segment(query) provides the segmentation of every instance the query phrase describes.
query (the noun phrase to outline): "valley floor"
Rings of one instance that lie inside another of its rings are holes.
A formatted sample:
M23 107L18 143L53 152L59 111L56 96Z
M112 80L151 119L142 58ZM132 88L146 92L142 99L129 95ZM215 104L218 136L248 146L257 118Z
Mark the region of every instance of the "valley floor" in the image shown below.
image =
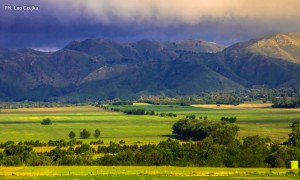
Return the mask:
M199 105L196 107L189 106L185 107L181 106L157 105L138 104L131 106L114 106L114 108L141 109L148 111L155 111L155 113L175 113L178 117L162 117L158 115L126 115L122 113L105 110L97 107L87 106L62 107L56 108L34 108L12 109L2 109L0 113L0 144L9 140L16 141L21 141L38 140L44 142L51 140L64 139L69 140L68 135L70 131L74 131L78 139L80 130L85 129L93 133L97 129L101 129L101 134L100 139L107 143L111 141L117 142L123 140L127 143L131 144L138 143L157 143L170 137L173 137L172 132L172 125L178 120L188 115L196 115L197 118L207 116L209 120L220 121L220 117L237 117L237 124L240 128L239 137L260 134L263 138L267 136L274 140L286 141L291 130L290 126L293 121L300 120L300 113L299 109L276 109L270 108L268 104L262 105L246 105L242 108L238 107L222 108L228 106L222 105L217 108L212 108L207 105ZM50 118L54 124L47 126L41 125L43 118ZM93 141L98 139L91 137L86 141Z
M276 179L295 179L300 178L300 170L280 169L256 168L220 168L198 167L182 167L160 166L59 166L61 167L53 166L49 167L45 167L0 167L0 179L10 178L23 179L95 179L171 179L199 179L200 176L203 179Z

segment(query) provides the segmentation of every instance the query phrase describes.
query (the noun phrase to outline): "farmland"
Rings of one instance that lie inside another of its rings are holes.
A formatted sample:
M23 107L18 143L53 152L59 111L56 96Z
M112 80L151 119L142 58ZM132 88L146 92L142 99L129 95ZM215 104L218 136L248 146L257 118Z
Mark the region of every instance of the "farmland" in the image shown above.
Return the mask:
M217 107L200 105L192 106L162 105L151 105L143 103L136 103L132 105L128 105L108 106L111 108L115 108L123 110L136 109L143 109L147 111L155 111L155 115L127 115L120 112L116 112L93 106L83 106L43 108L2 109L0 115L0 142L5 142L11 140L16 142L21 141L37 140L44 142L51 140L63 139L68 140L68 133L73 130L78 137L81 130L86 129L92 132L96 129L101 129L101 134L100 139L109 147L110 141L117 142L123 140L128 144L140 144L140 146L153 143L157 144L161 141L171 138L177 137L172 134L172 126L176 121L189 115L196 115L197 118L206 116L209 120L220 121L220 117L237 117L237 123L240 128L239 137L255 135L268 136L273 140L286 141L291 130L291 123L296 120L300 120L300 113L299 109L273 109L267 106L261 105L246 105L238 107L223 105ZM147 160L150 166L141 166L142 163L130 166L53 166L50 168L46 166L40 167L0 167L0 179L4 178L43 179L112 179L168 179L171 177L177 179L196 179L200 177L203 179L218 179L222 178L235 179L245 179L278 178L293 179L299 176L299 170L260 168L220 168L198 167L181 167L165 166L167 163L160 163L164 166L153 166L153 161L156 158ZM123 151L114 155L101 153L91 154L92 158L88 161L93 163L89 165L105 165L105 160L104 156L117 157L128 152ZM34 147L33 150L42 153L49 152L55 148L45 146L43 147ZM52 125L41 125L42 120L49 117L52 121ZM159 114L175 113L176 117L162 116ZM98 140L92 137L81 141L87 142ZM52 162L45 165L52 165L58 162L52 159ZM243 158L253 159L251 153L249 157L242 155ZM271 167L263 164L257 167ZM209 165L210 161L206 159L206 165ZM191 166L199 166L196 163ZM118 165L126 165L127 160L125 163ZM175 145L171 140L169 143ZM80 154L81 158L86 156ZM78 165L74 160L74 165ZM282 166L287 167L284 163ZM142 156L145 158L150 156ZM108 160L109 163L113 162Z
M168 112L176 113L178 117L163 117L156 115L128 115L118 112L114 112L91 106L57 107L59 108L32 108L10 109L3 109L0 114L0 142L4 142L8 140L19 141L36 140L45 141L56 139L68 139L68 133L73 130L78 136L80 131L84 128L92 132L96 129L101 129L101 139L106 143L113 141L125 140L126 143L155 143L173 136L171 128L174 122L181 118L185 117L186 115L207 116L209 120L214 120L219 121L221 116L229 117L234 116L238 118L237 123L240 127L239 137L259 134L262 136L268 136L272 139L276 139L280 141L285 141L291 131L290 127L291 121L300 120L300 109L283 109L261 108L249 105L243 108L223 108L222 104L220 108L202 107L180 106L156 105L142 104L136 103L132 106L131 105L121 106L113 106L122 109L144 109L148 111L154 111L157 113ZM54 124L48 126L43 126L39 123L45 118L50 118ZM91 138L85 141L95 140Z
M177 167L163 166L159 167L155 166L137 166L133 167L127 166L91 166L87 167L81 166L76 166L68 167L62 166L60 167L0 167L0 178L14 178L33 179L31 178L40 179L115 179L170 179L171 176L174 179L199 179L200 176L203 179L246 179L263 179L274 178L283 179L295 179L300 172L296 170L280 169L256 168L216 168L182 167Z

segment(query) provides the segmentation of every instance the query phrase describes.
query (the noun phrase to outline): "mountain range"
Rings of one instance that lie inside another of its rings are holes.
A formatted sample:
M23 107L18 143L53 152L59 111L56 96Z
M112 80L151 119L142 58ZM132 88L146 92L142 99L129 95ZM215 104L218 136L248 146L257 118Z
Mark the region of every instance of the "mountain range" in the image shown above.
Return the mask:
M282 33L269 35L244 42L238 43L228 47L214 43L200 40L186 40L170 42L166 42L143 40L135 42L123 43L105 39L88 39L80 42L76 41L71 42L63 48L55 52L41 52L31 49L23 49L11 50L0 47L0 100L49 100L53 99L86 100L90 99L95 100L121 98L133 98L151 95L166 95L170 96L198 94L211 91L230 91L241 90L255 86L263 86L271 88L300 86L300 33L294 32L292 33Z

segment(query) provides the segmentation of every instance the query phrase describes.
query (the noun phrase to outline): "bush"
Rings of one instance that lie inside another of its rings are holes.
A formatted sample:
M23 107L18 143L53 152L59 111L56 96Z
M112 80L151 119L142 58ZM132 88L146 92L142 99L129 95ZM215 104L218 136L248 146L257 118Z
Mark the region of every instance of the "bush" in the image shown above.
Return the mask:
M120 140L119 143L120 144L125 144L125 141L124 140Z
M146 111L142 109L128 109L130 110L125 110L122 112L128 115L145 115L146 113Z
M89 138L91 134L90 133L90 132L85 129L83 129L80 133L80 137L81 139L85 139Z
M72 131L71 131L68 136L72 139L75 138L76 134Z
M0 148L5 148L5 147L10 145L14 145L16 143L13 141L8 141L3 144L0 144Z
M196 116L194 115L186 115L186 119L196 119Z
M66 141L63 139L59 140L56 140L52 141L54 140L49 140L48 142L48 146L52 146L65 147L68 145Z
M97 138L99 137L101 133L99 129L96 129L94 133L94 137Z
M100 140L96 141L92 141L91 140L90 145L99 145L104 144L104 142Z
M300 121L298 120L296 120L292 122L291 128L293 128L298 124L300 124Z
M237 120L237 118L235 117L221 117L221 121L232 123L235 123Z
M44 120L40 123L43 125L51 125L52 123L51 119L50 118L47 118L43 119Z

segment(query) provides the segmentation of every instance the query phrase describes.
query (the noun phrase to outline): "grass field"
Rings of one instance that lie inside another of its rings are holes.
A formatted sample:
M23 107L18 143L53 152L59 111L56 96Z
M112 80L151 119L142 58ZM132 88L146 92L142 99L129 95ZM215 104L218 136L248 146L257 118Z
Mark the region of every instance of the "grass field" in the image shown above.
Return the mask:
M189 107L160 105L160 106L155 105L141 104L136 103L132 106L116 106L119 108L136 108L148 110L153 110L158 113L165 112L170 112L178 114L178 117L167 117L139 115L127 115L117 112L113 112L90 106L81 106L53 108L3 109L0 113L0 142L4 142L8 140L19 141L36 140L45 141L59 139L68 139L68 133L73 130L78 136L80 131L85 128L91 132L98 128L101 130L101 138L104 142L124 140L128 143L156 143L173 135L171 128L173 123L186 115L194 114L198 116L208 116L208 119L218 121L223 116L230 117L235 115L238 119L237 124L241 127L239 136L257 135L268 136L274 139L278 139L282 141L286 140L291 130L289 125L295 120L300 120L300 109L283 109L261 108L254 107L242 108L227 108L223 109L219 108ZM53 121L53 125L45 126L40 124L43 118L49 118ZM88 141L97 139L90 138Z
M159 166L87 166L68 166L70 167L62 166L53 166L49 167L0 167L0 179L11 178L34 179L200 179L265 179L295 179L300 178L299 172L298 170L280 169L256 168L223 168L181 167Z

